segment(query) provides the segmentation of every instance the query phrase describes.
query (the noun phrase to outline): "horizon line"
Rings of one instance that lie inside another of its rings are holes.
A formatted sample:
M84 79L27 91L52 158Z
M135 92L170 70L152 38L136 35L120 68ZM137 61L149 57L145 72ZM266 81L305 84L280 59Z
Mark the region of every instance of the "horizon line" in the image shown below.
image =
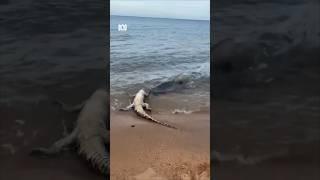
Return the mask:
M186 20L201 21L210 21L210 19L194 19L178 18L162 17L145 16L136 16L132 15L134 16L126 15L120 15L112 14L114 15L110 15L111 18L111 16L115 16L130 17L145 18L152 18L165 19L180 20Z

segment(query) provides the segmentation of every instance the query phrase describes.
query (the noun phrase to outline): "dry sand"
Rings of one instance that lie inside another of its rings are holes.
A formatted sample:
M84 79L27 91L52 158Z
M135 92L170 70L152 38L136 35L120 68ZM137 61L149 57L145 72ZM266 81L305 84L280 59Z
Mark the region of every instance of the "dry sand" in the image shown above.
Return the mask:
M168 128L143 119L139 117L133 112L119 112L111 111L111 180L126 180L128 179L147 180L158 179L156 180L202 179L209 179L210 172L210 133L209 112L203 112L191 114L173 114L169 113L163 114L155 113L151 114L156 118L176 126L178 130Z

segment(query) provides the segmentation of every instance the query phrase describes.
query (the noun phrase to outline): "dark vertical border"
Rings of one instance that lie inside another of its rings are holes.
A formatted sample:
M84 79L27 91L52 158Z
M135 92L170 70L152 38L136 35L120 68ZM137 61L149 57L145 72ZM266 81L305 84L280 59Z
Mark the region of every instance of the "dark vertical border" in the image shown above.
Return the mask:
M105 15L106 24L106 28L105 35L106 33L105 42L105 51L104 53L106 56L105 60L106 64L106 89L108 93L108 98L109 96L107 103L107 112L107 127L108 125L107 130L108 128L109 132L110 135L110 1L106 1L104 5L105 5L105 10L106 8ZM110 140L109 138L109 143L107 146L107 148L109 152L109 168L108 172L109 176L106 176L105 179L108 180L110 179L110 143L111 145ZM109 137L110 139L110 136Z
M213 115L213 104L214 104L213 100L213 96L214 72L215 74L214 67L213 49L214 41L214 35L215 37L214 30L214 2L216 1L210 1L210 151L211 153L209 154L212 155L213 149L213 128L214 124ZM214 162L212 161L211 155L210 157L210 174L211 178L209 179L214 179L213 177L215 173L214 172Z

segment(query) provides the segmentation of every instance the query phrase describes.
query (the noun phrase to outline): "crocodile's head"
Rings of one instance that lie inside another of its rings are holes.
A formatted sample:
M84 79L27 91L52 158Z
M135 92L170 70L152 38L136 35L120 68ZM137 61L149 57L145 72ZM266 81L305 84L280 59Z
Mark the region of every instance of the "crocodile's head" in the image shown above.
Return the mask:
M148 88L143 88L137 93L141 93L145 95L143 96L148 96L149 95L151 90Z

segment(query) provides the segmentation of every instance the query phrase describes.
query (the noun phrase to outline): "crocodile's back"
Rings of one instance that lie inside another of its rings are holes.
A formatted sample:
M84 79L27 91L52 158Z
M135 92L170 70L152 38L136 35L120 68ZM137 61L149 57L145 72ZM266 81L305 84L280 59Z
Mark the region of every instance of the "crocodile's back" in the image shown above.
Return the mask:
M106 112L107 106L107 92L104 90L97 90L88 100L83 108L83 109L79 115L78 119L77 126L79 130L78 138L79 144L79 153L85 157L90 163L91 161L92 166L96 168L106 175L108 166L109 160L105 142L104 137L106 132L107 110Z
M79 133L83 134L85 136L89 136L97 134L97 129L103 128L104 129L106 128L107 114L107 93L105 90L99 89L88 99L85 105L80 113L78 118L77 125L79 129Z

